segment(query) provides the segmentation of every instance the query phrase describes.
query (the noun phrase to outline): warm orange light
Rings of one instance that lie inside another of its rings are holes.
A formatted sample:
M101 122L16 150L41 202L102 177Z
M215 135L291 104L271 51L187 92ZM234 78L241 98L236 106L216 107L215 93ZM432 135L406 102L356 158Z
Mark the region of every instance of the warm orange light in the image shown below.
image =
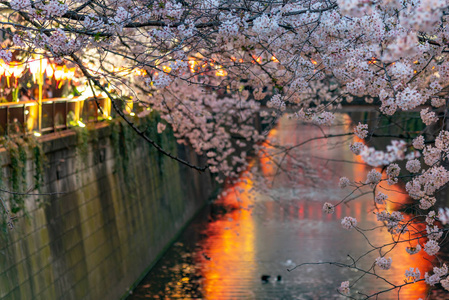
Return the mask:
M277 63L280 61L274 56L272 56L271 59L272 61Z
M76 69L75 67L68 69L67 75L68 79L72 79L74 77Z
M376 58L375 57L371 57L373 58L367 63L369 64L373 64L377 62Z
M318 64L317 61L316 61L312 59L311 60L312 64L317 65Z
M193 60L194 59L190 59L188 62L189 66L191 72L194 73L196 72L195 67L197 65L198 65L197 61Z
M61 66L57 66L55 71L54 72L54 78L58 81L62 79L64 74L63 68Z
M60 79L64 80L68 79L68 75L69 73L67 67L64 65L62 69L62 78Z
M220 69L216 71L215 75L217 76L224 77L222 76L227 76L227 71L223 69Z
M255 59L251 62L253 63L257 63L255 62L260 63L261 61L261 57L260 56L258 57L254 55L252 55L252 58Z
M239 59L239 63L243 63L243 59Z
M237 58L236 60L236 57L231 56L230 60L231 58L231 61L236 62Z
M135 68L137 69L133 69L133 71L132 71L135 76L143 76L147 74L146 70L145 69L141 69Z
M171 70L171 68L167 66L163 66L162 69L165 73L169 73Z

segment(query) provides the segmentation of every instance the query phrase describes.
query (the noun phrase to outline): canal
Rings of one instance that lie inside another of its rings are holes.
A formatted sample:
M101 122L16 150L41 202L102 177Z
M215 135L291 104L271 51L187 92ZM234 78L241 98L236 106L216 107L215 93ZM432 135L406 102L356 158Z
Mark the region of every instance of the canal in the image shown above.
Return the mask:
M243 175L241 182L229 188L210 205L200 212L182 234L130 295L127 300L148 299L342 299L337 290L341 282L348 280L352 283L361 277L361 273L327 264L305 265L291 271L287 270L301 263L336 261L350 264L350 257L356 258L371 249L362 235L354 230L345 231L339 223L344 216L356 217L361 228L372 228L379 225L373 212L372 197L368 190L360 190L351 195L352 189L339 189L338 184L339 177L344 176L356 181L365 181L367 172L372 169L346 150L352 138L346 136L329 139L320 139L323 134L339 134L351 128L348 115L341 115L336 125L324 132L319 127L302 125L295 121L284 118L269 134L269 140L285 146L304 144L276 161L282 163L283 172L278 172L278 164L272 163L266 152L284 155L269 143L252 165L253 171ZM393 260L392 268L386 271L376 270L380 275L387 277L396 284L403 283L405 270L411 267L418 267L422 274L431 269L431 263L419 255L404 255L406 244L401 244L390 253ZM378 299L425 299L427 294L426 284L418 283L404 288L380 295ZM359 292L368 295L389 287L384 281L372 276L363 276L350 294L357 299L361 298ZM375 246L391 242L391 237L386 229L365 232L367 236ZM397 202L402 203L407 200L401 187L382 187L384 193ZM356 196L356 200L338 206L334 214L328 215L322 212L323 202L336 203L348 196L348 201ZM360 259L360 267L369 268L379 253L375 251ZM255 189L261 179L267 181L270 189Z

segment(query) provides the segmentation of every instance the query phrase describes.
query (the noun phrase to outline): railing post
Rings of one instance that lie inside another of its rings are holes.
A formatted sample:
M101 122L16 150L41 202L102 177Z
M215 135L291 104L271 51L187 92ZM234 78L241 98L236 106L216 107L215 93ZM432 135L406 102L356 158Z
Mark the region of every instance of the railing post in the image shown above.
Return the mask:
M40 68L38 74L39 95L39 103L38 122L39 126L38 127L39 133L41 133L42 125L42 105L43 87L43 70L42 60L42 56L41 56L39 61L40 65Z

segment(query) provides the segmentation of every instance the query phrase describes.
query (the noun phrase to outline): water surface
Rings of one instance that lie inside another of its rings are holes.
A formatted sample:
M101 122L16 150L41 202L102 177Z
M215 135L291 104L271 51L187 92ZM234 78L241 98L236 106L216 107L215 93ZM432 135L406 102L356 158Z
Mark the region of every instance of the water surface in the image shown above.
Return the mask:
M259 167L257 175L269 179L272 185L269 192L253 192L255 177L235 185L231 190L217 199L214 204L201 212L128 298L132 299L344 299L336 290L342 281L349 280L352 285L363 273L325 264L303 266L292 271L287 270L300 263L334 261L350 263L350 257L356 258L370 249L364 237L354 230L345 231L339 223L344 216L356 217L361 228L371 228L378 225L373 210L371 194L337 207L335 214L327 215L322 212L323 202L336 203L351 193L351 189L340 190L337 183L341 175L356 181L365 181L366 173L371 169L347 151L349 138L344 136L331 139L316 139L300 147L282 160L284 171L290 172L291 176L277 170L277 166L264 154L254 161L253 167ZM411 267L419 267L422 274L431 268L430 262L418 255L404 255L407 244L400 244L389 254L393 259L393 267L388 271L376 270L395 284L403 283L405 270ZM297 145L309 139L323 136L322 129L312 126L300 125L296 122L283 119L269 135L283 145ZM377 299L424 299L427 294L426 285L419 283L394 292L380 294ZM384 281L374 276L366 276L359 280L351 295L358 299L363 297L359 292L368 295L389 287ZM375 246L391 242L391 236L385 229L365 233ZM400 187L386 187L382 190L397 202L408 201ZM341 126L335 126L332 131L326 130L326 134L339 134L348 130L348 116L341 116ZM374 251L360 260L359 267L369 268L380 253ZM270 275L268 282L261 280L262 275ZM364 191L356 191L352 196L361 195ZM289 180L296 181L296 187Z

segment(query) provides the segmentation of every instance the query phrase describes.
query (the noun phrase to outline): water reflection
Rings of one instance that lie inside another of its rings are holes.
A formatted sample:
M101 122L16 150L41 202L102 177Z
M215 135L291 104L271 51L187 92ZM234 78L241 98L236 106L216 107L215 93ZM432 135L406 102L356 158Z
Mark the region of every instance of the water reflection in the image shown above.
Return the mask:
M340 225L340 219L349 215L357 218L361 227L370 228L379 225L372 210L372 195L364 195L360 190L357 195L362 195L359 199L337 207L333 215L322 214L323 202L337 202L348 194L349 190L340 190L337 186L338 178L343 175L358 181L365 181L367 171L371 170L358 159L342 149L347 147L347 136L331 140L317 139L301 147L290 156L286 156L286 171L304 173L298 166L304 169L311 166L317 171L293 189L291 182L302 177L293 177L277 172L277 166L264 154L253 165L259 166L260 172L272 184L270 197L266 194L254 193L252 188L256 183L249 179L233 187L238 193L231 192L219 198L214 206L207 208L188 228L179 240L145 278L128 299L341 299L335 289L345 280L352 282L360 277L361 273L326 265L307 266L288 272L292 265L307 262L332 261L349 262L348 254L355 258L370 249L361 235L354 231L344 231ZM420 255L403 255L408 244L401 243L389 254L393 259L393 267L387 271L378 270L379 274L388 276L391 281L397 284L403 283L405 270L411 267L418 267L422 274L430 269L430 262ZM301 125L283 118L276 130L270 131L270 137L285 145L295 145L313 137L322 136L321 128ZM365 277L358 282L355 296L358 291L369 294L390 286L373 277ZM401 299L426 298L426 287L423 283L404 287L400 292ZM365 233L376 246L391 242L391 235L385 230ZM407 201L401 186L384 186L380 189L401 204ZM369 268L379 254L373 252L360 260L360 267ZM335 127L328 134L341 132L348 128L348 116L341 116L341 128ZM380 295L378 299L399 299L396 291ZM261 280L262 275L271 275L267 283Z

